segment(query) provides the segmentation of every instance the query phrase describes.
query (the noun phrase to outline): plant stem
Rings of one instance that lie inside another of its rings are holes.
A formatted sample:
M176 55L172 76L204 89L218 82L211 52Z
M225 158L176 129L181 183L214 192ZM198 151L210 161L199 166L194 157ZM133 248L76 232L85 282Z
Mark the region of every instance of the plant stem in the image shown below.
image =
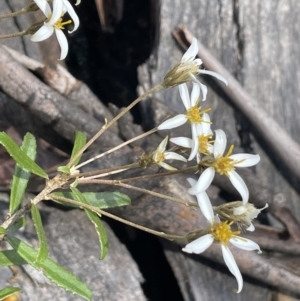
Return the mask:
M54 195L49 195L48 198L50 199L59 201L72 204L83 208L88 209L96 213L101 216L101 215L106 216L122 223L138 229L149 233L170 240L175 240L186 241L186 236L170 235L163 232L156 231L148 228L123 219L103 210L97 208L93 206L77 201L68 198L56 196Z
M137 168L139 167L139 163L134 163L126 165L114 167L105 169L98 170L87 172L76 174L72 176L69 177L72 178L83 178L83 176L85 180L89 179L93 179L95 175L96 176L99 175L99 177L103 177L111 174L115 171L120 172L130 169Z
M172 201L191 207L197 207L199 206L195 203L186 202L181 199L169 196L159 193L148 190L147 189L134 186L127 184L121 182L123 181L113 180L96 180L92 179L90 180L82 179L78 179L78 184L103 184L117 186L137 191L148 194L153 196Z
M190 167L180 170L171 171L159 173L147 175L134 177L123 179L118 180L123 183L128 182L142 180L159 177L166 176L183 173L197 171L198 169L198 165Z
M123 110L116 116L110 121L103 126L86 144L81 150L79 150L77 154L71 159L67 165L70 169L72 165L77 158L82 155L83 152L96 140L113 124L124 115L133 107L142 100L154 92L158 91L163 88L162 84L160 84L152 88L139 97Z
M145 137L157 131L157 128L155 128L151 130L142 134L127 141L109 150L94 157L89 159L90 160L85 161L80 164L76 166L76 170L77 169L89 163L93 162L93 161L111 153L133 142L140 139Z

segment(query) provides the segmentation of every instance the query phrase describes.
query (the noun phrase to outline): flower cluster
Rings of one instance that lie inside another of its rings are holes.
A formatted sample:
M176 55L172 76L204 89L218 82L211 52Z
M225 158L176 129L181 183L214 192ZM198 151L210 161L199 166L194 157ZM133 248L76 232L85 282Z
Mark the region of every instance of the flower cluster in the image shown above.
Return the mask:
M46 19L44 23L31 37L31 41L35 42L39 42L45 40L51 36L55 32L57 39L61 49L60 61L66 58L68 51L68 43L67 39L62 30L65 25L72 23L72 20L63 21L63 18L66 12L69 14L74 23L73 30L68 32L71 33L78 29L79 23L79 19L71 4L70 4L68 0L53 0L53 11L50 7L47 0L33 0L36 4L43 13L45 15ZM81 0L77 0L76 5L78 5Z
M208 248L212 243L220 243L224 260L230 271L236 277L238 284L238 293L242 290L243 280L240 271L228 246L229 243L239 248L247 251L256 250L260 253L260 247L254 242L239 235L241 230L255 231L252 221L265 207L257 210L252 204L248 203L249 197L249 191L244 181L234 169L253 166L260 162L260 156L246 153L232 154L234 149L232 144L226 152L227 142L225 131L218 129L212 132L209 114L210 109L201 109L201 99L206 101L207 89L195 76L199 74L209 74L227 84L226 80L220 75L214 72L199 69L202 61L195 58L198 52L198 40L193 39L191 46L183 56L181 62L168 72L164 80L164 87L178 86L181 98L185 111L165 121L158 126L158 130L167 130L175 128L187 123L191 124L191 137L180 137L170 138L171 142L190 151L188 162L196 158L199 170L201 174L198 181L190 178L187 179L191 186L188 192L196 197L201 211L209 224L208 228L200 232L205 234L187 244L183 250L188 253L200 254ZM226 176L241 196L241 201L228 203L216 208L212 206L206 191L212 182L216 173ZM193 82L192 90L190 95L187 84L188 80ZM237 230L231 230L235 222Z

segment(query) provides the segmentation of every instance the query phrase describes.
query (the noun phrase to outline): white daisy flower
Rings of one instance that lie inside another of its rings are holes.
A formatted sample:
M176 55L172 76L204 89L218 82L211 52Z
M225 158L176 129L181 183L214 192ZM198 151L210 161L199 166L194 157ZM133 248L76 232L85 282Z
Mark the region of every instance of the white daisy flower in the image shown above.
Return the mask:
M233 217L240 220L246 225L249 226L245 229L248 231L252 231L251 232L255 230L255 228L252 222L252 220L256 218L261 212L263 210L269 207L267 203L263 208L259 209L257 209L254 205L250 203L245 203L247 204L243 205L233 208Z
M197 84L193 83L193 87L191 95L191 99L190 97L187 85L186 84L182 84L178 86L180 95L183 103L185 107L186 111L184 114L179 114L174 117L169 119L165 121L160 125L158 126L158 130L163 130L175 128L187 122L191 123L192 139L192 148L191 153L196 155L199 145L197 130L197 125L208 122L204 120L202 115L210 110L210 108L204 109L202 112L200 106L198 106L199 101L200 89ZM204 117L207 118L207 115Z
M44 14L46 16L47 20L41 28L35 33L31 37L31 41L35 42L39 42L45 40L51 36L55 32L58 41L61 49L61 53L60 60L64 60L68 52L68 42L62 30L64 26L73 22L70 20L63 22L62 18L67 11L72 19L74 23L74 27L72 31L68 31L71 33L77 29L79 25L79 19L72 6L67 0L53 0L53 13L50 7L46 0L34 0L34 1ZM79 4L78 2L75 4Z
M166 136L164 140L159 144L158 148L154 151L152 156L153 162L167 170L177 170L177 169L164 162L166 160L179 160L185 162L187 162L187 160L182 156L174 152L165 152L168 140L168 136Z
M259 245L253 241L239 236L240 231L231 231L231 225L233 222L224 221L226 222L221 222L218 216L214 216L212 207L209 199L205 191L198 194L196 194L200 208L204 216L206 217L210 224L210 226L208 229L208 234L204 235L189 243L182 249L184 252L191 253L199 254L203 252L211 246L214 242L220 244L224 260L227 266L230 271L235 277L237 281L238 285L237 293L240 293L243 287L243 279L239 269L233 256L230 250L227 245L230 243L235 246L243 250L249 251L256 250L261 253ZM195 185L196 181L190 178L188 180L191 186Z
M211 139L213 135L210 126L210 119L208 114L204 113L202 117L203 121L204 122L200 124L196 124L196 139L199 141L196 141L196 145L193 149L193 140L189 138L183 137L175 137L170 139L170 141L180 146L187 148L191 148L192 150L188 159L189 161L195 158L196 155L197 159L197 163L199 163L201 158L201 154L210 155L213 151L213 146L212 142L213 142ZM198 143L198 150L196 147Z
M244 181L238 174L235 170L236 167L248 167L256 165L260 160L260 155L255 155L243 153L239 154L231 155L234 146L232 145L225 156L223 156L226 146L227 142L226 133L222 130L215 130L216 135L213 152L214 157L214 161L210 165L201 175L196 185L189 189L189 193L193 195L205 190L209 187L214 177L216 171L221 175L226 175L237 190L240 194L244 205L248 202L249 196L249 191Z
M201 89L203 96L202 100L205 101L207 93L207 87L200 82L196 77L199 74L207 74L215 77L226 84L228 84L225 78L219 74L213 71L203 70L198 67L203 63L201 59L195 59L198 53L199 49L197 38L193 38L192 42L190 46L183 56L180 63L178 64L171 70L167 73L164 79L163 85L166 87L171 87L187 82L191 80L199 85Z

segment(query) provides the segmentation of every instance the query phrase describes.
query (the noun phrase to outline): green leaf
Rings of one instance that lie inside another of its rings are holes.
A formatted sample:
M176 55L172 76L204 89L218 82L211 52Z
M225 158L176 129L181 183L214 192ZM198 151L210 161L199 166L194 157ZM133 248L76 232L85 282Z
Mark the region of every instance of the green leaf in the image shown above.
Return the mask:
M69 175L71 172L70 168L69 168L66 166L59 166L57 169L57 171L62 172Z
M82 194L87 202L87 204L91 205L100 209L104 209L129 205L131 202L130 198L126 195L122 193L118 192L84 192L80 194ZM72 192L54 192L53 195L74 199L74 196ZM68 204L68 206L72 206L71 204ZM59 203L64 204L63 202L59 202Z
M87 215L90 220L94 225L99 238L100 248L100 259L102 259L107 255L108 251L108 239L105 227L103 225L98 215L94 212L90 210L86 209L84 209ZM88 203L82 193L76 188L72 188L72 192L75 198L74 199L81 202L88 204Z
M39 267L35 260L38 252L32 247L19 239L14 237L7 237L6 239L11 246L15 249L18 254L37 270L42 270L45 276L60 287L64 288L64 289L80 296L88 300L92 300L92 294L88 287L74 275L52 260L47 258Z
M20 256L15 250L5 250L0 252L0 267L3 266L8 266L15 265L19 266L25 264L27 264L27 261Z
M0 227L0 234L6 234L6 229L2 227Z
M39 265L45 260L48 258L48 249L46 237L42 223L40 213L35 204L31 204L31 213L33 221L37 234L39 242L39 247L38 254L36 259L36 263Z
M85 146L86 142L87 139L85 134L83 132L77 131L76 132L76 133L73 150L72 149L71 159ZM77 165L77 164L80 160L82 155L81 155L74 161L71 167Z
M47 173L32 160L26 155L12 139L12 138L5 133L4 132L0 132L0 144L2 144L10 155L21 167L26 169L30 172L35 174L43 178L49 179Z
M9 227L6 232L8 233L6 234L10 234L15 232L19 229L26 225L26 219L23 217L22 217L15 222L15 223L10 226Z
M4 300L4 299L17 293L21 291L21 289L17 287L7 287L5 288L0 290L0 300Z
M28 181L30 176L30 172L27 169L23 168L18 164L16 164L15 170L11 186L10 205L9 211L11 215L17 210L20 205L27 186ZM36 142L35 138L31 133L27 133L24 138L21 149L30 159L34 161L36 156Z

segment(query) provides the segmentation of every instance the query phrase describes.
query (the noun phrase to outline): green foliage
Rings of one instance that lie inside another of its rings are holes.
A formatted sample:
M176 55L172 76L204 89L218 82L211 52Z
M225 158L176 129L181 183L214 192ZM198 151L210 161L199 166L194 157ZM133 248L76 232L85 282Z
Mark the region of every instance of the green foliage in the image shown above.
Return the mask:
M87 203L88 204L97 208L101 209L105 209L123 206L129 205L131 202L130 198L126 195L122 193L118 192L84 192L80 194L82 194ZM53 195L74 199L74 194L71 192L54 192ZM68 204L68 206L73 206L70 204ZM77 206L72 205L75 207ZM63 202L58 202L61 203Z
M10 202L9 213L12 214L17 210L20 205L27 186L28 181L30 176L30 172L26 168L22 168L19 164L16 164L14 175L12 180L11 189ZM36 156L36 142L35 138L31 133L27 133L24 138L21 149L30 159L34 161Z
M2 227L0 227L0 234L5 234L6 233L6 229L5 229Z
M10 226L9 227L6 231L7 234L10 234L15 232L19 229L26 225L26 219L24 217L20 217L22 218L18 219L15 223Z
M15 250L5 250L0 252L0 267L3 266L10 266L15 265L19 266L25 264L27 264L27 261L20 256Z
M63 288L88 300L92 300L92 294L88 287L74 275L52 260L48 258L41 263L37 264L36 260L38 253L34 248L22 241L17 238L13 237L6 237L6 239L15 251L29 264L38 270L42 270L45 276L57 285Z
M85 134L83 132L77 131L76 132L74 144L73 151L72 149L71 159L73 159L76 154L85 146L86 142L87 139ZM75 166L80 161L81 157L80 155L73 163L72 166Z
M1 143L10 155L22 168L26 169L30 172L39 176L43 178L48 179L48 176L46 172L31 159L26 155L26 153L21 150L18 145L14 142L10 136L9 136L4 132L0 132L0 145Z
M5 288L0 290L0 300L4 300L4 299L17 293L21 291L21 289L17 287L7 287Z
M39 248L36 260L36 264L41 265L48 257L48 249L46 237L43 227L41 217L39 211L34 203L31 206L31 213L33 221L37 234L39 242Z
M83 132L77 131L76 132L75 139L73 148L70 160L72 160L79 151L85 146L86 142L87 139L85 134ZM57 168L57 171L62 172L68 174L72 173L71 172L70 168L66 166L61 166ZM72 164L71 167L76 166L80 160L82 156L81 154Z
M87 215L90 220L94 225L99 238L100 248L100 259L102 259L107 255L108 251L108 239L106 231L98 215L90 210L86 209L84 209ZM75 200L88 204L88 203L83 194L76 188L72 188L72 193L74 197Z

